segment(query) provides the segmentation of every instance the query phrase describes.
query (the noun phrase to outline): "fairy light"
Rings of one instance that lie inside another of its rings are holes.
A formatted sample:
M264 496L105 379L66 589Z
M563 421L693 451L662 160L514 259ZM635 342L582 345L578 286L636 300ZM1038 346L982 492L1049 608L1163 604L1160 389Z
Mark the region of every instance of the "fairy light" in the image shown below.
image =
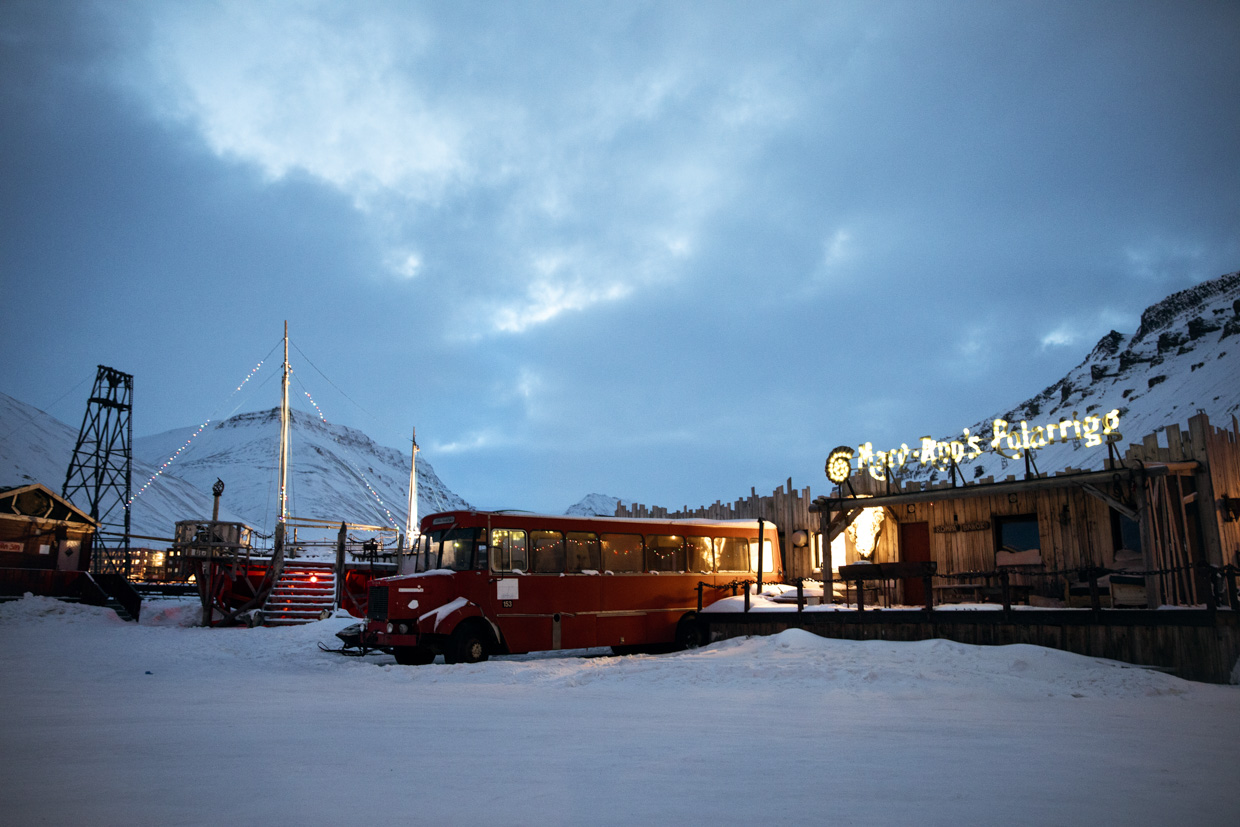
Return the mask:
M382 508L388 520L394 527L399 528L394 517L376 490L370 484L364 473L350 460L346 456L346 460L357 474L367 489ZM318 414L321 420L325 425L329 424L318 405L312 397L309 392L303 389L304 394Z
M164 471L170 467L181 454L189 448L194 439L205 430L212 420L209 418L196 429L182 446L178 448L125 504L125 508L129 508L136 499L149 488ZM259 370L266 360L261 361L250 371L229 396L230 400Z
M328 424L326 419L317 403L313 399L308 391L303 391L305 395L320 417L321 421L325 424Z
M128 501L125 505L126 509L159 478L207 427L213 419L208 419L198 427L182 446L178 448ZM389 522L394 527L399 528L396 519L379 494L371 485L365 474L350 460L346 459L367 489L381 507ZM261 368L267 360L263 359L255 366L238 385L230 395L230 400ZM329 424L320 407L308 391L302 391L324 424Z
M350 464L361 479L363 483L383 509L386 515L388 520L394 528L399 528L392 514L388 509L380 496L370 484L365 475L351 461Z
M209 418L201 425L197 429L186 441L183 445L176 450L129 500L126 504L127 507L132 504L134 500L150 487L153 483L184 451L188 449L193 440L208 426L211 421Z

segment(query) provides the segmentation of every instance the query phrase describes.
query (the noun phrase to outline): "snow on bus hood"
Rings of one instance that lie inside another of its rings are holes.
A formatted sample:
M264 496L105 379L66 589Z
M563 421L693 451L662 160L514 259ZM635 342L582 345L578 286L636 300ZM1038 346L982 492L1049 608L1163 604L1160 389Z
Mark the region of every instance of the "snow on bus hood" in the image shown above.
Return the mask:
M402 578L416 578L429 576L448 575L452 575L457 573L449 569L435 569L423 572L419 572L411 574L397 575Z
M451 601L435 609L420 616L418 620L419 624L433 615L435 616L434 624L434 628L437 632L440 623L453 612L469 604L469 601L462 597L457 597Z

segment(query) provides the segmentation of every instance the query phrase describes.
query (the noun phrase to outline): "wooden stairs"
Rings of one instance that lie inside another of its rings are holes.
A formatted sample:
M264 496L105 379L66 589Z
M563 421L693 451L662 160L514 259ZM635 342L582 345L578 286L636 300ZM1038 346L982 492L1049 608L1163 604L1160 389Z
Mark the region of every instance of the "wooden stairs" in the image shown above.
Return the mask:
M334 608L336 577L333 564L326 562L302 562L286 561L281 576L274 586L262 610L263 626L287 626L303 624L319 620L329 615Z

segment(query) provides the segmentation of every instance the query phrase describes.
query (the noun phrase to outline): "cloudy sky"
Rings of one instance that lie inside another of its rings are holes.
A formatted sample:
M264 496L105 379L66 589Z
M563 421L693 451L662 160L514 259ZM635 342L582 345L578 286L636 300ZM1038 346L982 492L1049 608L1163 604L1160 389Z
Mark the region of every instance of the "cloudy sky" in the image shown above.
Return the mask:
M953 431L1039 392L1080 361L1103 333L1135 330L1141 309L1171 292L1240 268L1240 4L1233 2L456 2L2 2L0 12L0 390L78 425L97 363L135 374L135 430L140 436L278 403L278 340L288 319L299 408L309 392L328 420L361 428L385 445L404 446L415 424L425 453L449 487L480 506L560 510L592 491L665 506L699 505L792 481L826 492L822 461L835 444L894 443ZM238 394L233 389L270 353L269 361Z

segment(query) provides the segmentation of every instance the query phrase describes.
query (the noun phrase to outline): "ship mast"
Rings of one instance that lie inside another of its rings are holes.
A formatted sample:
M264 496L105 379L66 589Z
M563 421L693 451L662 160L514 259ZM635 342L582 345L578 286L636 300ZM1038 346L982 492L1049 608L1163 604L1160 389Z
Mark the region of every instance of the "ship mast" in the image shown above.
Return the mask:
M288 514L287 499L287 476L289 432L289 377L290 371L288 359L288 324L286 319L284 325L284 357L282 369L282 397L280 427L279 471L278 522L283 524L286 520Z
M414 535L418 528L417 506L418 502L417 497L416 458L419 448L416 442L416 428L413 428L411 469L408 493L407 516L405 535L407 548L412 548L414 543Z

